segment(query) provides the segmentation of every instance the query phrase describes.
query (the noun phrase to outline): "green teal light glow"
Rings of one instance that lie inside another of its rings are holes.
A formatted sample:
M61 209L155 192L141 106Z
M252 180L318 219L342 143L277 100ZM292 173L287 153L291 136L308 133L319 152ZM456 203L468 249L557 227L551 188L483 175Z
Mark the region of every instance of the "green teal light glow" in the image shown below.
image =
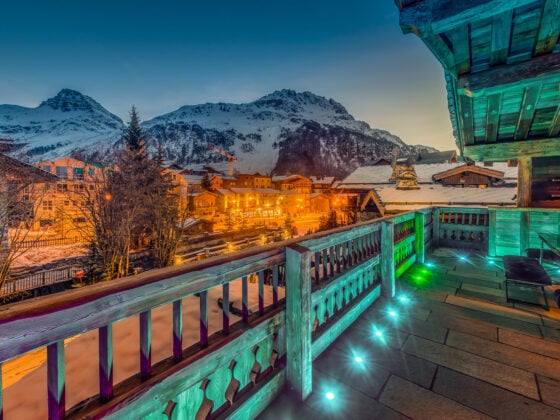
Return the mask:
M425 265L430 268L436 267L435 266L435 264L431 262L426 262Z
M461 261L465 261L468 259L464 256L460 256L459 258Z
M335 394L334 393L329 391L329 392L326 393L325 396L327 399L328 400L334 400L335 396Z
M361 356L357 356L354 358L355 362L356 362L360 364L363 363L363 358Z
M402 295L398 297L398 300L402 303L407 303L411 300L406 296Z
M384 336L383 335L383 333L381 331L377 330L375 332L375 336L380 337Z
M397 312L394 310L389 310L388 313L391 317L397 317Z

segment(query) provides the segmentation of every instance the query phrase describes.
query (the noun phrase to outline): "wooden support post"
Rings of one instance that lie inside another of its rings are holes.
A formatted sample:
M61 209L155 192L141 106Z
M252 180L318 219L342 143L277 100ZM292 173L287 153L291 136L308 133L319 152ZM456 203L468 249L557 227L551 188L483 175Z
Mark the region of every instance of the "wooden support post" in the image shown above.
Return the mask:
M112 323L98 329L99 359L99 391L101 400L105 402L110 400L113 396L113 344Z
M152 336L151 327L151 309L140 313L140 375L142 380L149 378L151 374L151 334Z
M182 299L179 299L173 302L173 356L175 361L179 361L182 359L183 347L183 312Z
M423 263L425 259L425 242L424 221L425 215L421 212L416 212L415 217L415 236L416 234L415 241L416 247L415 251L416 255L416 262Z
M244 323L248 323L248 316L249 318L248 309L248 277L243 275L242 280L242 320Z
M200 343L201 347L208 347L208 292L204 291L199 294L200 306L200 332L199 330L200 338Z
M63 419L65 416L65 371L64 348L64 341L61 340L47 346L47 377L48 399L48 416L49 420Z
M230 330L230 308L229 287L229 283L222 284L222 307L223 321L222 330L224 334L229 334Z
M488 256L492 257L496 257L496 233L497 235L496 228L496 209L489 209L489 216L488 214L489 219L488 224L489 222L488 245Z
M518 159L518 178L517 201L517 206L524 208L530 207L531 203L531 188L532 166L532 157L522 157Z
M381 266L382 288L382 292L383 296L390 298L394 297L396 292L395 277L395 258L394 229L394 224L391 222L383 221L381 224Z
M311 336L312 332L311 303L310 250L294 243L286 248L286 335L287 357L287 380L302 401L306 399L312 392L312 341Z

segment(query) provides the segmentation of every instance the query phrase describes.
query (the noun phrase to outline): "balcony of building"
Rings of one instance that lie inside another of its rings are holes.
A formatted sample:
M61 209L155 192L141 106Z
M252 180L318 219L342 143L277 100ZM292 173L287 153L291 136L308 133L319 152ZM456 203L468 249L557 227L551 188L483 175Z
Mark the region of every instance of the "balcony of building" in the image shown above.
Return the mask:
M461 417L559 415L560 315L554 300L555 282L560 280L556 266L542 263L552 282L542 290L523 283L511 283L506 297L503 255L525 255L525 249L541 249L540 234L559 234L560 210L433 207L176 267L159 270L3 307L0 313L0 353L4 384L0 408L8 418L26 416L58 418L255 418L344 418L457 416ZM27 373L11 374L16 366L24 367Z

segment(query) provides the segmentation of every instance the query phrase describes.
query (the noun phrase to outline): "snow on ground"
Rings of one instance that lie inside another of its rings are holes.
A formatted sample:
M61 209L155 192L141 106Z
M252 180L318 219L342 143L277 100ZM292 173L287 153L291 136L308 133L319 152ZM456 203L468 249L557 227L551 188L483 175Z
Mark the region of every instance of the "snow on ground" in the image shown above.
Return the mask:
M46 349L40 349L4 363L2 367L4 414L4 420L21 419L41 419L46 417L47 409L46 360ZM65 341L66 387L66 407L70 408L79 402L98 393L98 333L94 330ZM113 324L114 378L115 384L139 372L139 317L135 316ZM152 364L171 356L172 352L172 304L168 304L152 310ZM187 347L197 342L199 338L199 298L194 295L183 299L183 346ZM221 286L209 290L209 334L219 331L222 326L222 312L216 301L223 295ZM230 282L230 299L236 308L241 308L241 280ZM249 282L249 308L255 313L258 309L258 284ZM272 286L265 286L265 306L272 304ZM279 298L284 298L284 289L279 287ZM238 321L239 317L231 315L231 323Z
M75 244L38 248L31 248L27 250L21 255L16 258L13 264L13 268L32 267L49 263L59 259L78 257L85 255L87 252L86 244Z

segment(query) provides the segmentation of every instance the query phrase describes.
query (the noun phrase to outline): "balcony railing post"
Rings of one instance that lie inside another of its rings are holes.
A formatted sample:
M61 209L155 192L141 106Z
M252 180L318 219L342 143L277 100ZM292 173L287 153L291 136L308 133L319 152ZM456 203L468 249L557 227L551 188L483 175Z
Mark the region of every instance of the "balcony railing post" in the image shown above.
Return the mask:
M488 256L492 257L496 256L496 209L489 209L489 222L488 245Z
M381 224L381 266L382 288L382 294L389 299L395 296L395 261L394 226L393 222L384 221Z
M425 257L425 229L424 225L425 221L425 214L421 212L416 212L415 217L415 232L416 236L415 239L416 250L415 248L416 257L416 261L423 264Z
M286 334L287 356L287 380L302 401L310 395L312 390L312 343L311 296L311 281L310 272L311 252L306 248L295 244L286 248Z
M440 232L440 218L441 212L440 208L435 208L437 209L433 209L433 222L432 243L432 247L436 248L439 244Z
M64 342L61 340L47 346L47 378L48 400L48 416L49 420L63 419L65 416L65 370L64 347Z

